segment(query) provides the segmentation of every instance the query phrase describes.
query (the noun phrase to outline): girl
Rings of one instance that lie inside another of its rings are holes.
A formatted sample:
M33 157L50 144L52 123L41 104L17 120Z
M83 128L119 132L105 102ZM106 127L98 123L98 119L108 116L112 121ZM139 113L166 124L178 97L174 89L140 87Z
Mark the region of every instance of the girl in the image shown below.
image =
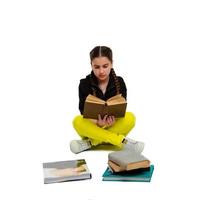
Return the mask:
M103 143L108 143L117 146L121 148L132 149L137 152L141 153L144 147L144 143L132 140L126 137L130 131L135 125L136 118L132 112L126 112L125 117L116 119L114 116L104 116L103 118L99 115L97 120L87 119L80 115L75 117L73 121L73 125L82 140L72 140L70 144L70 148L73 153L79 153L86 150L90 149L92 146L96 146ZM122 77L116 76L115 72L113 68L112 50L108 47L104 46L96 46L90 53L90 59L91 63L92 71L86 78L80 80L79 89L79 109L81 114L83 114L84 104L86 97L91 94L101 99L106 100L113 96L117 94L121 94L126 100L127 92L125 83Z

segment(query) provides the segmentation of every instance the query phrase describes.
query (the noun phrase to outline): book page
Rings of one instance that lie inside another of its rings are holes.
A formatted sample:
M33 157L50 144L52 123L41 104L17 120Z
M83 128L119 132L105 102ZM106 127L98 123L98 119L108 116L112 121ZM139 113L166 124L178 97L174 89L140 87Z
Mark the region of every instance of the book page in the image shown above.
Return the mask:
M105 104L105 101L95 96L89 94L86 99L86 102L94 103L101 104Z
M111 105L124 104L126 103L126 100L123 98L118 98L120 99L115 99L111 101L105 102L108 104L106 105Z
M117 99L123 96L121 95L123 94L117 94L119 95L116 95L108 99L107 102L110 101L115 100L113 99Z
M106 101L107 105L113 105L126 103L126 99L120 94L115 96L114 96L110 98Z

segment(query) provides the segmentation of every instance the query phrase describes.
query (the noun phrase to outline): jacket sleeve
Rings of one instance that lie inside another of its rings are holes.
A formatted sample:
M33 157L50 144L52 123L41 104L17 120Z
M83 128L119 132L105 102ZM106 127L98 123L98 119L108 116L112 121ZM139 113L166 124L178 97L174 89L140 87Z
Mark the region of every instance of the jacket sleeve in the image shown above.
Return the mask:
M127 90L126 85L122 77L118 77L120 84L120 92L125 99L127 99Z
M81 114L83 114L85 100L89 93L89 87L90 87L86 80L85 79L81 79L79 85L79 109Z

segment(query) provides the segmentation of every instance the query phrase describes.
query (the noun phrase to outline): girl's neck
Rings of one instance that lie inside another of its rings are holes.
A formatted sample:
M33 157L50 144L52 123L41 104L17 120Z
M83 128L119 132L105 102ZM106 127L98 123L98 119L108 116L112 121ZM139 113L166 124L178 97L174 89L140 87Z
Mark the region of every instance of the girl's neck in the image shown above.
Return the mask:
M107 79L106 77L106 79L102 81L98 80L98 84L101 85L103 85L108 84L109 80L109 75Z
M107 86L109 81L109 76L108 79L107 79L103 81L99 81L98 83L99 87L103 93L104 94L105 94Z

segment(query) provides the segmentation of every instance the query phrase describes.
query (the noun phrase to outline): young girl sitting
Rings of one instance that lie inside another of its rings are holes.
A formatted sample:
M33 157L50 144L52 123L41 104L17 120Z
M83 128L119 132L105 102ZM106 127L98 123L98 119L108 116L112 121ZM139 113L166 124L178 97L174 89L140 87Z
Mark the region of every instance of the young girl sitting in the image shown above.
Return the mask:
M106 100L113 96L117 94L121 94L126 99L127 95L127 91L125 83L122 77L116 75L113 66L112 51L109 47L103 46L97 46L90 52L90 56L92 71L86 78L80 80L79 89L79 108L81 115L76 116L73 121L73 125L79 136L83 139L79 140L72 140L70 143L70 148L73 153L79 153L86 150L90 149L92 146L96 146L103 143L107 143L118 146L123 149L132 149L138 153L142 152L144 147L144 143L133 140L126 137L131 130L135 125L136 118L133 113L127 111L123 118L116 118L113 116L107 116L102 117L99 115L97 120L87 119L82 116L84 108L84 103L88 95L91 94L101 99Z

